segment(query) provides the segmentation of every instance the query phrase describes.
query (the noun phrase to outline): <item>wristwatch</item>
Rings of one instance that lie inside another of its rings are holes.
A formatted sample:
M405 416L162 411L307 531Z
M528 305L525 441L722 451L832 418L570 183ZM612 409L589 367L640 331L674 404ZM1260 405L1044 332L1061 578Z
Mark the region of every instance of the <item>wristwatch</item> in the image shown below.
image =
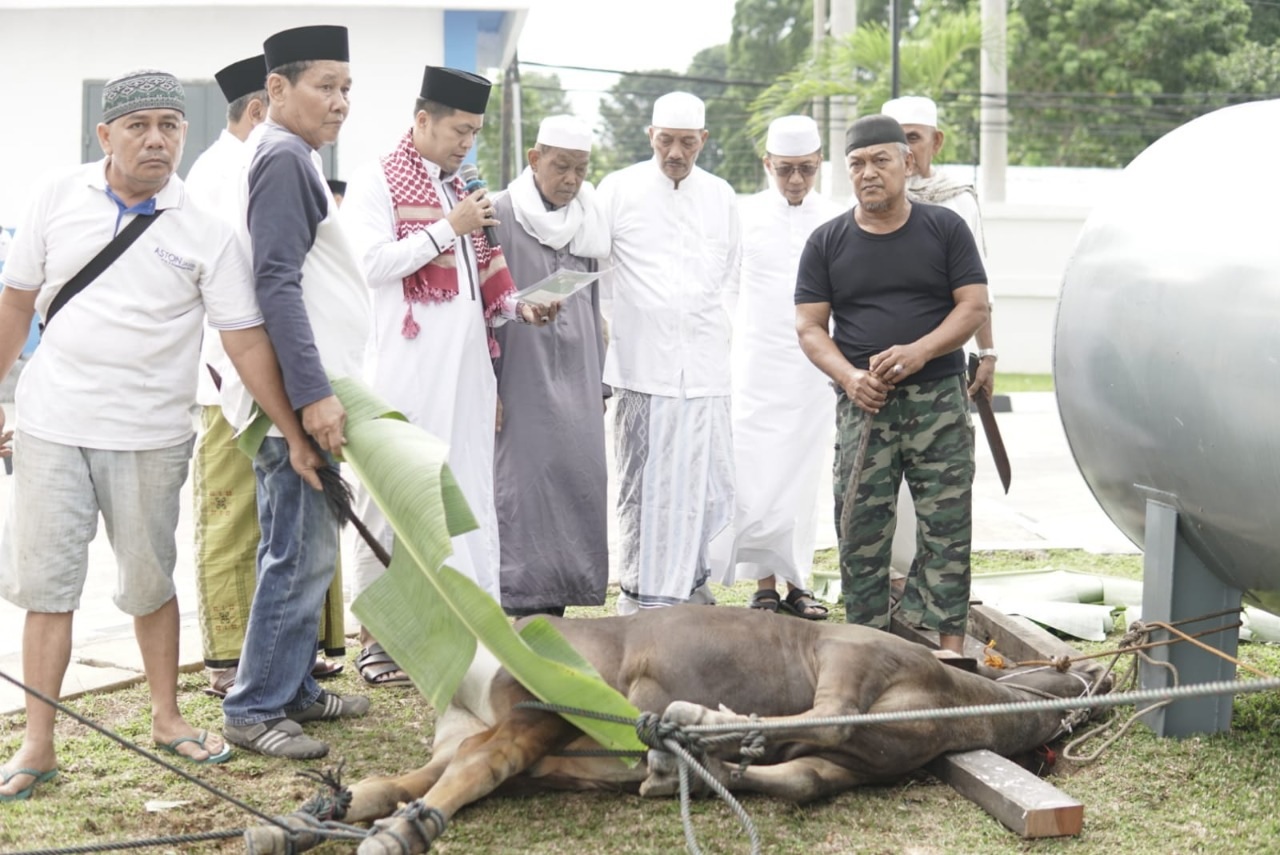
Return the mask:
M998 351L994 348L981 348L977 350L977 357L981 359L991 358L994 362L998 360Z

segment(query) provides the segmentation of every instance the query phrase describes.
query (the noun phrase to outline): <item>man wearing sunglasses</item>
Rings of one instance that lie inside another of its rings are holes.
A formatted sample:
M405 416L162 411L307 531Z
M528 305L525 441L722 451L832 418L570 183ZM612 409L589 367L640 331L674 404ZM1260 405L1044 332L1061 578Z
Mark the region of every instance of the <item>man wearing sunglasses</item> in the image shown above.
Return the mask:
M824 451L830 446L835 400L827 377L808 360L800 346L795 327L794 294L800 254L813 229L843 213L844 208L814 191L822 157L819 129L811 117L795 115L778 118L769 125L764 162L770 186L742 202L743 243L739 299L736 309L732 350L732 422L737 484L735 523L713 543L713 567L726 585L738 579L756 579L758 588L750 607L816 620L825 620L828 611L807 588L815 534L815 505ZM778 592L778 576L788 584L785 599Z

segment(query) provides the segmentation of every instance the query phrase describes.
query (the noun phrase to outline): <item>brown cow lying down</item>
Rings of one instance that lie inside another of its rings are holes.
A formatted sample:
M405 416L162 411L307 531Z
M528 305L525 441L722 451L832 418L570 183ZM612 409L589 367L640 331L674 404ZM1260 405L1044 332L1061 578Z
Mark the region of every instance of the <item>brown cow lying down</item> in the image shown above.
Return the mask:
M980 675L944 665L930 650L884 632L846 624L803 621L762 611L701 606L681 606L622 617L550 620L599 673L641 711L663 711L663 719L691 725L745 721L746 714L802 720L811 717L1030 700L1048 695L1081 696L1102 668L1092 662L1062 674L1047 668L1016 676L982 667ZM367 822L386 817L416 798L438 813L427 824L400 817L379 823L383 832L362 842L360 854L426 852L430 840L458 810L504 786L625 790L647 796L668 796L678 791L678 777L670 754L650 752L650 763L629 767L615 758L553 757L560 750L599 747L571 724L553 713L513 707L533 697L482 650L461 688L437 723L431 762L400 777L369 778L354 785L346 822ZM1034 749L1057 736L1063 715L1050 712L840 728L816 727L767 733L767 754L738 775L736 742L726 743L712 767L718 778L733 790L757 792L805 803L861 784L895 779L948 752L985 748L1008 756ZM252 851L270 851L267 828L259 840L249 837Z

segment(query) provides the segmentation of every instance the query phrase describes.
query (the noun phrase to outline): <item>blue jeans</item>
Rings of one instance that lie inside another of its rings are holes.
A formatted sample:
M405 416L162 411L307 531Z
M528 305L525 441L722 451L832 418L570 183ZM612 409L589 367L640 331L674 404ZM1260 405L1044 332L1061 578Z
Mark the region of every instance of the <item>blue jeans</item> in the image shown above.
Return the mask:
M316 650L321 609L335 570L338 551L338 525L321 492L312 489L291 468L287 443L283 438L266 437L254 462L261 539L257 555L257 583L234 687L222 703L226 724L246 726L281 718L288 712L305 709L317 700L322 690L311 675Z

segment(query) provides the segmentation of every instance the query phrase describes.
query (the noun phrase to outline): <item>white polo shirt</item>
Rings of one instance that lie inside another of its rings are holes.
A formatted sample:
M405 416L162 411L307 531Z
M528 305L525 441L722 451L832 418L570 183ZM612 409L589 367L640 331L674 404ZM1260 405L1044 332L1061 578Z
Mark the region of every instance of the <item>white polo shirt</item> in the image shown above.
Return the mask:
M222 219L189 201L182 181L174 175L155 197L157 210L166 211L112 265L58 312L20 378L16 393L19 428L42 439L67 445L108 450L144 450L174 446L193 436L190 409L194 401L202 325L207 311L210 324L217 329L244 329L262 324L248 266L230 227ZM5 287L40 291L35 308L43 318L57 292L131 220L106 193L105 159L79 167L44 186L17 232L2 276Z

